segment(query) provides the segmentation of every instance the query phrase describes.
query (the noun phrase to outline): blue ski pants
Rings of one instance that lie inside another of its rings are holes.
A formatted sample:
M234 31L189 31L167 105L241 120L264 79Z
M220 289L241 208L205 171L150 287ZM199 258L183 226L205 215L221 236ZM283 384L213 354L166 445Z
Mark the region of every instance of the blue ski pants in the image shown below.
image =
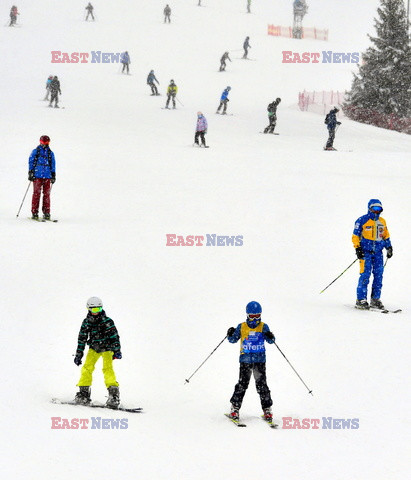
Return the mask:
M371 298L380 299L382 286L382 280L384 267L383 262L383 255L381 250L379 253L364 252L364 259L360 260L360 275L357 288L357 299L360 300L367 299L367 289L371 274L373 274L373 281L372 285Z

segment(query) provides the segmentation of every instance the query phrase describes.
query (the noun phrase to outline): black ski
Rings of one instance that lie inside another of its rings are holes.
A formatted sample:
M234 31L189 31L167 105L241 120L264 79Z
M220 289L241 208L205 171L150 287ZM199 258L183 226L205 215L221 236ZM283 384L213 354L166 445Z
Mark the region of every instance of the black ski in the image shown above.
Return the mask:
M398 313L402 312L402 309L398 309L392 310L384 308L385 309L381 309L370 307L370 311L378 312L386 314L389 313Z
M122 411L130 413L141 413L144 409L140 407L132 408L127 408L120 405L118 408L111 408L104 405L95 404L91 403L87 405L78 404L73 401L60 401L59 399L53 398L50 403L59 404L77 406L83 406L93 408L100 408L104 409Z
M209 146L205 145L196 145L194 142L193 147L198 146L200 148L209 148Z
M260 131L259 133L267 135L278 135L280 134L275 132L271 133L267 132L262 132Z
M230 415L226 413L227 414L224 414L230 421L238 427L246 427L247 425L243 423L242 423L238 420L231 418Z
M43 219L43 221L47 221L55 223L59 222L58 221L58 219L54 219L50 218L51 219Z

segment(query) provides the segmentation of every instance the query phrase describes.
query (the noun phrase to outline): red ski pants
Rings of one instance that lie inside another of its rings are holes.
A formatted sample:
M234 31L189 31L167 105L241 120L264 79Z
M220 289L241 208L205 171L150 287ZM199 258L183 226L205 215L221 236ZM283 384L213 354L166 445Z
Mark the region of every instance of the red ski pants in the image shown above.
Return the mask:
M42 209L43 214L50 214L50 198L51 184L51 180L46 178L38 178L33 181L32 211L32 213L38 213L41 194L41 191L43 191Z

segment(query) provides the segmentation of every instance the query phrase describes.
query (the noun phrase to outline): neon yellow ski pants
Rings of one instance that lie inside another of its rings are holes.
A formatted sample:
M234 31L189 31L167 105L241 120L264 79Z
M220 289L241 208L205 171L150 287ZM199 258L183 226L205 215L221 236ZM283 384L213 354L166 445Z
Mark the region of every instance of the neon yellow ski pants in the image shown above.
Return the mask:
M102 369L104 377L106 387L115 386L120 386L116 379L115 373L113 367L113 359L112 361L113 352L109 351L98 353L89 347L86 359L81 371L81 376L77 386L92 386L92 377L96 362L101 356L103 359L103 367Z

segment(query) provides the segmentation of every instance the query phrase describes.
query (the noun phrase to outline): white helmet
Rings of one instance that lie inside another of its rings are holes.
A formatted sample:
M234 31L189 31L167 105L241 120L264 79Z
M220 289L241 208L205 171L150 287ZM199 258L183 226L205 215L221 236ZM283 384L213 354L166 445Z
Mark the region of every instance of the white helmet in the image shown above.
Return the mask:
M87 302L87 307L88 309L96 307L103 307L103 304L101 299L97 297L90 297Z

